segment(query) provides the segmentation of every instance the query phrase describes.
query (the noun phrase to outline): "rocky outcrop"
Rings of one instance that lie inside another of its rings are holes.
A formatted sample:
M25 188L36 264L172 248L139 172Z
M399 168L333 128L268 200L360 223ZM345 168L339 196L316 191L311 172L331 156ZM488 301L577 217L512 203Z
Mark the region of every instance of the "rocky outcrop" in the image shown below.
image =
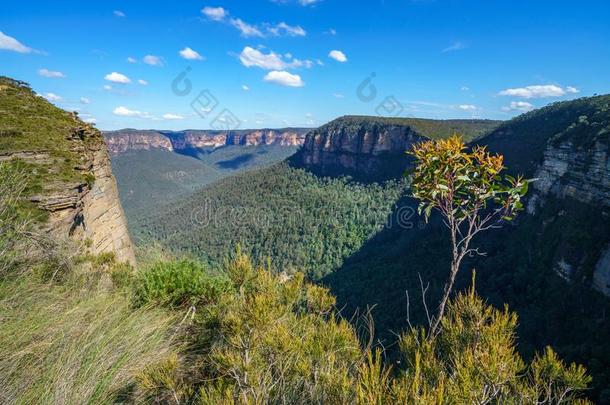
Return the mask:
M193 149L200 149L215 148L228 145L240 145L249 146L277 144L283 146L301 146L305 139L305 135L308 129L296 128L288 128L286 129L240 130L230 131L211 131L197 130L175 131L134 130L130 129L106 132L104 136L111 154L118 154L133 150L164 149L170 151L179 151Z
M569 197L585 203L610 207L610 158L608 145L598 140L591 145L579 147L570 141L562 142L557 145L549 145L545 151L543 161L535 174L537 181L533 183L533 188L543 194L551 193L561 198Z
M309 133L302 148L291 161L321 175L349 175L361 179L381 180L402 175L412 160L406 153L414 142L420 142L428 136L448 136L454 133L462 134L466 139L472 139L499 125L499 121L479 120L437 120L406 118L393 118L358 116L343 116Z
M395 175L400 175L409 159L405 153L413 143L418 142L424 139L408 126L387 125L373 122L355 126L348 122L336 120L310 133L307 137L302 148L294 158L297 163L315 172L325 175L348 174L360 177L374 177L389 170ZM390 170L390 166L396 163L395 170Z
M80 242L85 242L84 247L90 254L98 254L113 251L118 261L127 262L135 265L135 257L124 213L120 201L116 181L112 173L107 149L101 138L100 132L90 126L83 125L78 131L81 134L73 139L72 151L81 155L81 164L74 169L81 173L82 181L74 183L57 182L45 185L45 190L41 193L30 197L30 201L36 203L39 208L48 212L48 221L44 226L51 232L60 237L69 237ZM88 139L87 144L78 138Z

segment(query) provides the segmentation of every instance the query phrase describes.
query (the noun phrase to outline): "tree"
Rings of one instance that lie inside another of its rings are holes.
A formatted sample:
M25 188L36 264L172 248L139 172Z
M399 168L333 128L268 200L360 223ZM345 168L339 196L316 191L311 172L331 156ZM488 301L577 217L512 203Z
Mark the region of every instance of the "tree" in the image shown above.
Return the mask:
M414 145L409 153L418 160L413 176L412 187L413 196L420 201L418 213L423 213L427 222L434 208L441 213L444 223L450 231L452 250L452 258L449 277L444 286L443 294L436 315L431 321L431 333L436 335L458 272L462 261L467 255L481 254L477 248L472 248L471 243L474 237L481 232L498 227L502 220L512 220L522 208L521 198L526 194L529 181L520 177L514 178L500 173L505 169L502 155L489 153L485 147L476 146L470 152L460 137L456 135L447 139L426 141Z

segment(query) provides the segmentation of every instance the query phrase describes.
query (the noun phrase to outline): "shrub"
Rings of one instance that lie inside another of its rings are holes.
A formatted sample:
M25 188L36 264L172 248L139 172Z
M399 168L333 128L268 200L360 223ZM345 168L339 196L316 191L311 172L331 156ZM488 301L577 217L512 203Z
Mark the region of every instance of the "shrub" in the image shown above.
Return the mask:
M134 289L134 300L136 307L141 306L149 303L173 307L194 306L215 301L221 294L229 288L229 282L225 277L212 275L199 263L188 260L172 261L158 262L145 269L136 277Z

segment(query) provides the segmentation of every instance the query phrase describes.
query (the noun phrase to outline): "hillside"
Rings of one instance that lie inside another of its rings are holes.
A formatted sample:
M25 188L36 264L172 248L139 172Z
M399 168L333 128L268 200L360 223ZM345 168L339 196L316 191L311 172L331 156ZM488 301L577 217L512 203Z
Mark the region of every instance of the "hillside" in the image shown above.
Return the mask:
M111 154L113 170L117 179L121 201L132 228L136 226L135 217L150 214L162 206L186 197L200 188L231 175L280 162L296 152L296 147L272 144L255 146L229 145L216 148L201 149L193 156L155 147L148 149L130 149L124 152Z
M20 199L19 207L25 216L34 218L42 229L50 230L55 236L88 242L92 253L113 252L122 260L135 261L124 214L119 199L115 180L112 174L108 155L101 132L80 120L76 114L64 111L54 106L32 91L27 84L5 77L0 77L0 110L2 114L0 121L0 161L24 174L24 198Z
M401 181L391 181L381 185L376 184L366 185L354 183L345 178L319 178L301 169L296 169L283 162L270 167L250 171L227 178L203 188L187 198L176 202L148 215L139 215L133 220L134 236L139 245L157 241L173 252L192 255L210 264L219 264L234 245L239 245L257 261L265 261L269 256L280 268L301 269L314 279L318 279L341 265L344 258L357 251L366 239L383 227L392 207L405 191L405 184Z

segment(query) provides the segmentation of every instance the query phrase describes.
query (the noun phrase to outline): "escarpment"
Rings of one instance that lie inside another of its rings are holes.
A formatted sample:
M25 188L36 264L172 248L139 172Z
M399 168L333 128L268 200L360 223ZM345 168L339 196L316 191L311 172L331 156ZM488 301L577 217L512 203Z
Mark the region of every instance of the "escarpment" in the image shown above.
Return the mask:
M133 150L163 149L169 151L181 151L197 149L216 148L229 145L255 146L276 144L282 146L301 146L309 129L299 128L288 128L284 129L236 130L230 131L198 130L174 131L164 131L128 129L105 132L104 136L111 154L118 154Z
M26 183L24 193L24 206L35 209L36 227L59 238L71 238L81 244L86 251L93 254L113 252L118 260L135 264L135 257L127 226L126 220L119 198L117 185L111 169L108 152L100 132L92 126L81 121L75 113L69 113L59 109L35 94L25 83L6 78L0 78L0 107L3 111L0 121L0 132L12 135L0 137L0 163L12 165L23 172Z
M383 179L401 176L412 160L405 153L413 143L420 142L428 137L450 135L454 133L461 133L468 139L476 138L489 129L496 127L500 122L485 120L436 120L349 116L345 116L337 119L309 133L302 148L293 159L294 163L322 175L349 175L363 179Z

